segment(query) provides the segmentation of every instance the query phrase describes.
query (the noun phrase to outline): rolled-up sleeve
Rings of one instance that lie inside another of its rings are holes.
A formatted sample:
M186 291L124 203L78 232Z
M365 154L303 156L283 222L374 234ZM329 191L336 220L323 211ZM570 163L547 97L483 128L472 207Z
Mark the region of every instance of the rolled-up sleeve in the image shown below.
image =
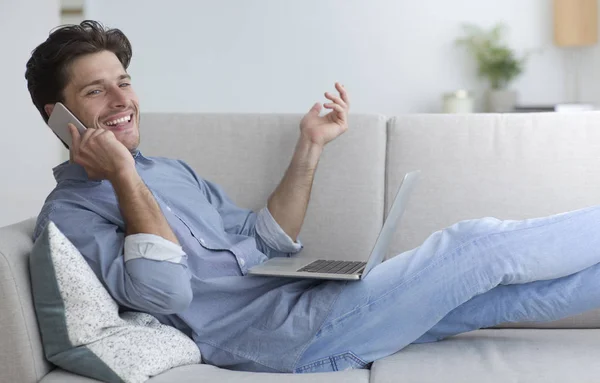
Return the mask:
M143 258L158 261L164 261L176 263L181 263L181 261L186 255L181 246L178 245L157 235L144 233L130 235L125 237L124 252L124 258L125 262L135 259Z
M289 237L272 216L267 207L265 207L257 213L256 228L257 234L265 241L267 245L279 251L287 253L297 253L304 247L299 239L295 242Z
M53 206L49 209L42 209L48 213L38 219L38 227L42 227L51 220L81 253L115 301L121 305L137 310L151 313L166 314L178 313L187 309L192 299L192 292L190 283L191 275L187 266L187 256L178 245L158 236L150 235L138 235L126 237L122 229L93 212L67 202L52 202Z

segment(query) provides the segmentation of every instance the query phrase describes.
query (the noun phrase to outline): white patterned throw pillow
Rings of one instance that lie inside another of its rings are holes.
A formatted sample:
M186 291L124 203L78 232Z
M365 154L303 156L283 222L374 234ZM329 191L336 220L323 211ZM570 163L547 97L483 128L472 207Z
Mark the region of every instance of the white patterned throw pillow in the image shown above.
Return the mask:
M169 369L182 365L200 363L200 351L193 341L177 329L162 324L151 315L137 312L127 312L119 314L119 308L79 252L51 221L36 241L30 257L30 268L34 303L46 357L49 361L66 370L103 381L134 383L142 382Z

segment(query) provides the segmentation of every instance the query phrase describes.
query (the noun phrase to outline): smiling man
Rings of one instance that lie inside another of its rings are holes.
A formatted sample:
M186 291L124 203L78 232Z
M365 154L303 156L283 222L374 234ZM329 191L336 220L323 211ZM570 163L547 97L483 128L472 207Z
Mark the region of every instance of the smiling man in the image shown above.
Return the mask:
M69 161L54 168L57 185L47 199L38 218L35 238L51 220L80 251L114 299L123 307L147 312L191 335L202 351L205 362L229 368L262 371L293 371L295 362L308 341L312 338L344 284L280 278L246 277L248 269L270 257L289 256L303 248L297 239L307 207L314 174L323 146L347 130L348 96L342 85L335 84L339 95L325 93L330 102L323 105L333 112L320 117L321 104L316 103L301 121L299 138L290 166L265 207L257 213L234 206L219 186L201 178L182 161L146 157L137 149L140 141L140 114L139 102L127 70L132 54L130 42L118 29L106 29L95 21L86 21L81 24L57 28L45 42L36 48L27 64L26 79L33 102L47 123L56 102L62 102L88 129L83 136L71 125L73 140Z
M548 217L518 221L502 221L492 218L463 221L431 235L421 246L378 265L363 281L354 283L247 276L248 269L272 257L291 257L303 247L297 240L304 219L319 158L326 145L346 131L350 97L342 85L336 84L337 94L326 93L328 114L320 116L322 105L317 102L301 120L298 140L289 168L261 211L255 212L237 207L218 186L200 177L181 160L145 157L137 148L140 141L139 102L126 71L132 56L130 43L119 29L106 29L97 22L86 21L79 25L58 28L34 51L27 65L26 78L32 100L46 122L56 102L63 102L89 129L81 136L72 125L73 144L70 150L71 160L54 168L57 186L48 197L39 215L34 237L38 237L51 220L78 249L115 300L121 307L147 312L191 336L201 350L204 362L231 369L274 372L314 372L366 367L371 362L391 354L412 343L436 341L455 334L508 321L553 320L600 306L600 206Z

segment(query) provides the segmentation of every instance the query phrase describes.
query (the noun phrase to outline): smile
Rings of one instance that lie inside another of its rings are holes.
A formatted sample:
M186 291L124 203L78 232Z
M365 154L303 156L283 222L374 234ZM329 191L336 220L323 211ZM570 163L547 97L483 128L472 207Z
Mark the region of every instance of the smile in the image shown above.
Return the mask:
M124 116L104 122L101 124L106 128L113 131L120 131L125 130L131 127L132 125L133 118L133 114L129 114L129 115Z
M120 123L125 123L130 121L132 117L132 115L129 115L118 119L106 122L105 121L105 125L110 126L115 126L119 124Z

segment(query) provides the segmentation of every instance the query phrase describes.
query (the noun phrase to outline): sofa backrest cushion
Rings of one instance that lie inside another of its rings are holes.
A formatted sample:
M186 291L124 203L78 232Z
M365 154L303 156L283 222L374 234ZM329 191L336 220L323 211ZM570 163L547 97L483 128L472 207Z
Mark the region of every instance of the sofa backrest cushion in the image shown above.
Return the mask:
M386 209L404 173L413 169L422 169L421 179L415 190L396 235L389 256L414 248L424 241L430 234L461 220L490 216L502 219L522 219L550 215L600 203L600 112L575 114L545 113L537 114L407 115L390 119L388 123L388 143L386 177ZM518 327L600 327L600 310L556 322L519 324Z
M160 156L183 159L202 177L221 185L229 196L240 206L257 210L265 205L270 194L277 186L289 164L298 138L301 115L285 114L280 115L192 114L144 114L141 124L141 150L145 155ZM299 236L304 245L303 254L313 254L331 259L360 259L370 252L381 227L383 218L383 196L386 140L386 119L382 116L351 115L349 130L326 147L318 166L309 207L303 228Z

